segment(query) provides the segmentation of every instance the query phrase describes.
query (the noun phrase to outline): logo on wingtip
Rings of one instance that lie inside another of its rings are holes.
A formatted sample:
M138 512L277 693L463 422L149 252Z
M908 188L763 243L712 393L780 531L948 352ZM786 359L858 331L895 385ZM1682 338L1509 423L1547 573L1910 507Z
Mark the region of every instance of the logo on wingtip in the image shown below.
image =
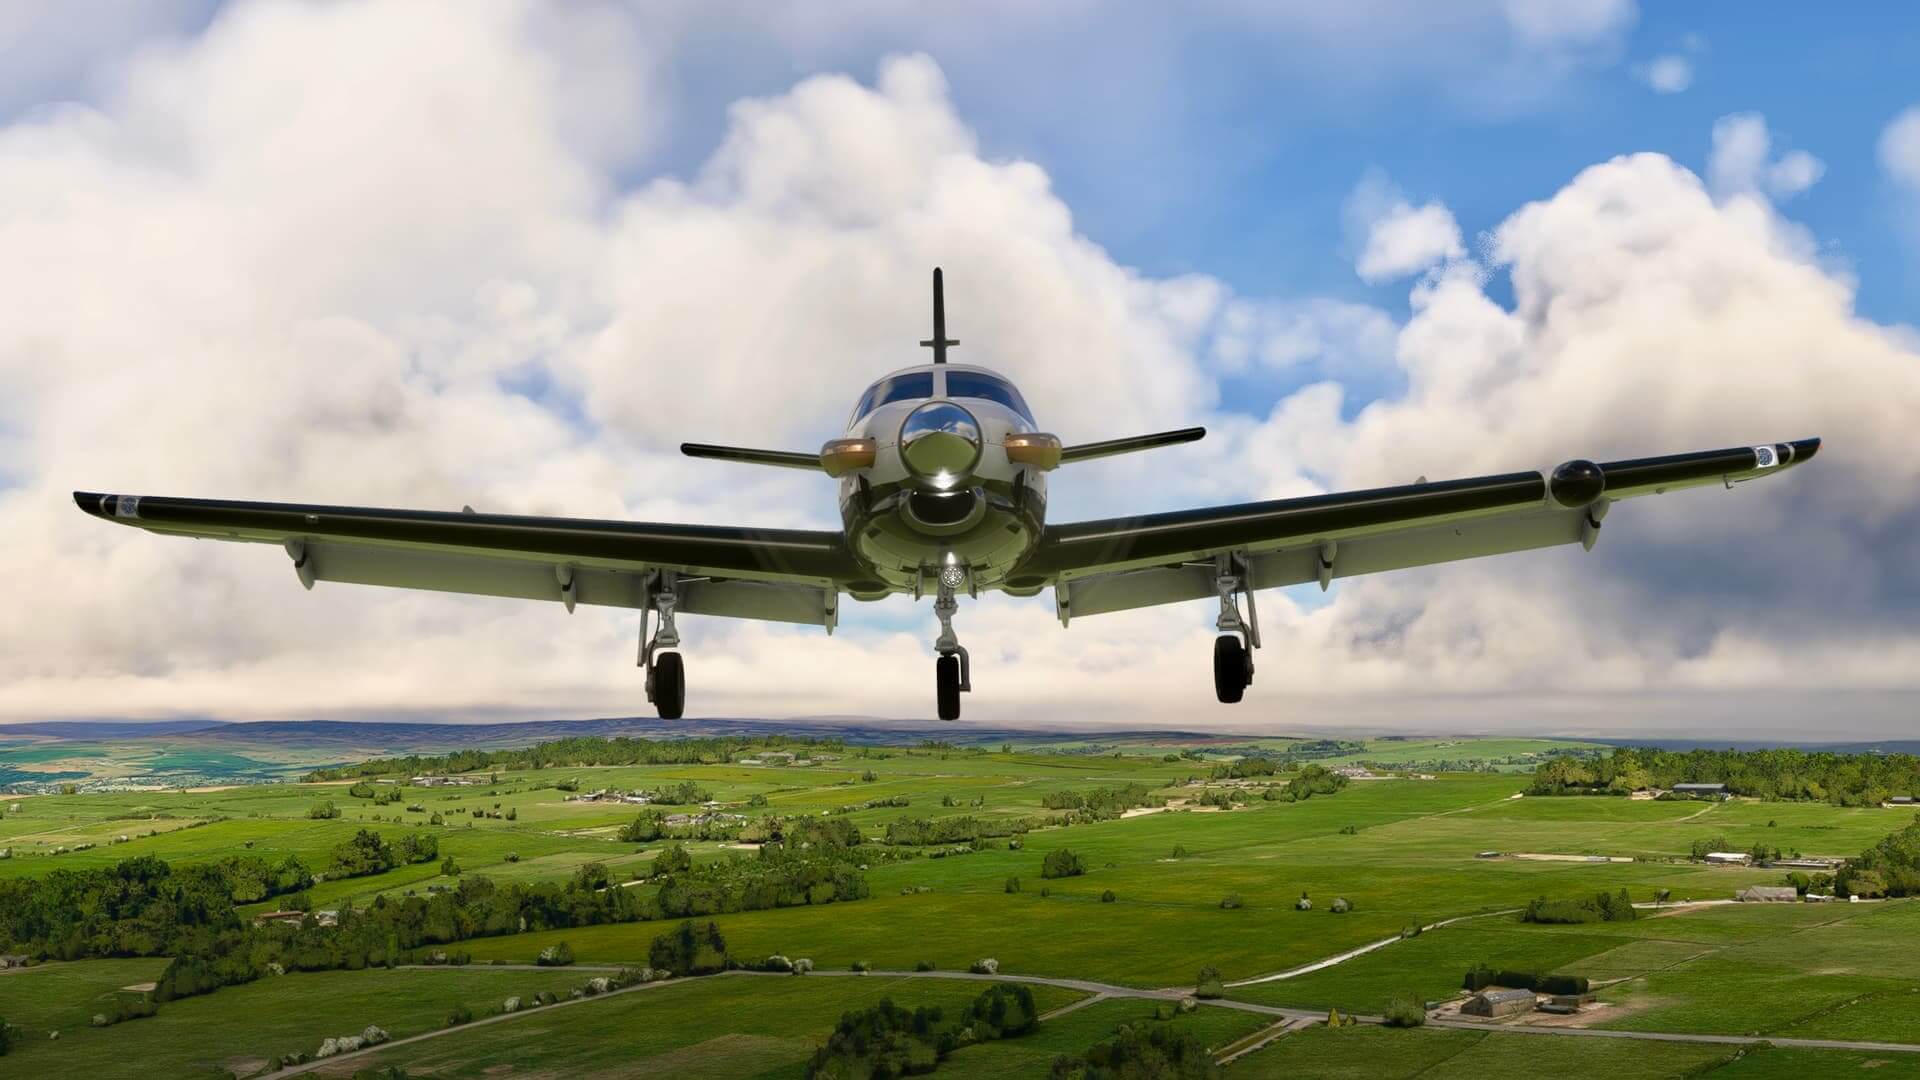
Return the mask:
M115 515L120 518L137 519L138 515L139 496L122 495L115 498Z
M1753 447L1756 463L1755 467L1762 469L1774 467L1779 463L1775 448L1769 445Z

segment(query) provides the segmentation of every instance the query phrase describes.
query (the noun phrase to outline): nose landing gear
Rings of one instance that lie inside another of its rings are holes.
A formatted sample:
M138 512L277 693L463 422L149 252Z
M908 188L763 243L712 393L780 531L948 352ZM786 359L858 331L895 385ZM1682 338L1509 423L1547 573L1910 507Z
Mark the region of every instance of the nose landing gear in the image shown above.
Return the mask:
M955 585L942 578L933 608L942 628L935 642L935 649L939 656L936 662L936 700L938 718L944 721L956 720L961 716L960 694L971 691L970 678L970 659L966 649L959 644L951 620L957 609Z
M1226 553L1215 559L1215 586L1220 598L1221 610L1215 626L1220 633L1215 642L1213 661L1214 680L1217 700L1224 704L1239 703L1253 678L1252 650L1260 646L1256 609L1246 556ZM1247 614L1244 618L1240 612L1238 598L1242 593L1246 596Z
M674 720L682 718L685 701L685 680L683 659L679 652L661 652L662 649L677 649L680 644L674 617L677 595L673 587L672 572L663 571L650 576L647 586L651 608L641 608L640 637L643 643L638 664L646 669L645 687L647 699L655 704L660 719ZM649 613L658 611L659 627L652 637L648 637Z

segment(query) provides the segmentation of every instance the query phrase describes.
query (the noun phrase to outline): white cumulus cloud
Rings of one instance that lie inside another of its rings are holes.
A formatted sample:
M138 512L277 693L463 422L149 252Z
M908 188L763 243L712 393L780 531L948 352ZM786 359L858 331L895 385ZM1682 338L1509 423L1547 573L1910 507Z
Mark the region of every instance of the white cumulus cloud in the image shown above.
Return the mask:
M1657 57L1639 69L1637 73L1649 88L1660 94L1675 94L1683 92L1691 86L1694 75L1692 62L1686 57L1678 54L1666 54Z
M1724 116L1714 124L1708 170L1710 183L1716 196L1723 198L1744 194L1763 193L1776 199L1790 198L1811 188L1824 174L1825 164L1805 150L1792 150L1776 158L1772 156L1773 140L1764 117L1757 113L1742 113Z
M1443 262L1465 256L1461 231L1449 208L1435 200L1416 207L1380 173L1365 175L1347 199L1344 209L1348 231L1358 240L1359 252L1354 261L1357 274L1371 284L1416 274Z

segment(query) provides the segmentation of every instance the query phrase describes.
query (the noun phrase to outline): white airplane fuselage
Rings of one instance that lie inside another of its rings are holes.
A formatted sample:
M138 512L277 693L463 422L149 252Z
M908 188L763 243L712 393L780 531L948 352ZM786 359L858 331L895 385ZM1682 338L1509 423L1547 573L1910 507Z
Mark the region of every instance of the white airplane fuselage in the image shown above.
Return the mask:
M1039 540L1045 514L1047 462L1033 462L1033 439L1045 441L1018 390L1001 375L979 366L947 363L902 368L876 381L862 397L846 427L846 440L869 440L873 464L840 478L839 499L849 548L873 573L873 580L848 586L849 595L874 600L894 592L934 593L943 570L963 593L997 588L1023 596L1037 593L1044 582L1022 582L1016 568ZM1009 437L1026 436L1028 445L1009 449Z

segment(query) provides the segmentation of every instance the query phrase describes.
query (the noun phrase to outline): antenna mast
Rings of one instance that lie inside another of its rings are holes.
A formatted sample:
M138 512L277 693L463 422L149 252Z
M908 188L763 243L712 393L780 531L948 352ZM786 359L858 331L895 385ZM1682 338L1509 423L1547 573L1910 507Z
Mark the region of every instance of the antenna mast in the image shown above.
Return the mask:
M958 345L959 341L946 338L943 280L942 270L936 266L933 271L933 335L931 339L919 341L919 345L933 349L935 365L947 363L946 352L949 347Z

